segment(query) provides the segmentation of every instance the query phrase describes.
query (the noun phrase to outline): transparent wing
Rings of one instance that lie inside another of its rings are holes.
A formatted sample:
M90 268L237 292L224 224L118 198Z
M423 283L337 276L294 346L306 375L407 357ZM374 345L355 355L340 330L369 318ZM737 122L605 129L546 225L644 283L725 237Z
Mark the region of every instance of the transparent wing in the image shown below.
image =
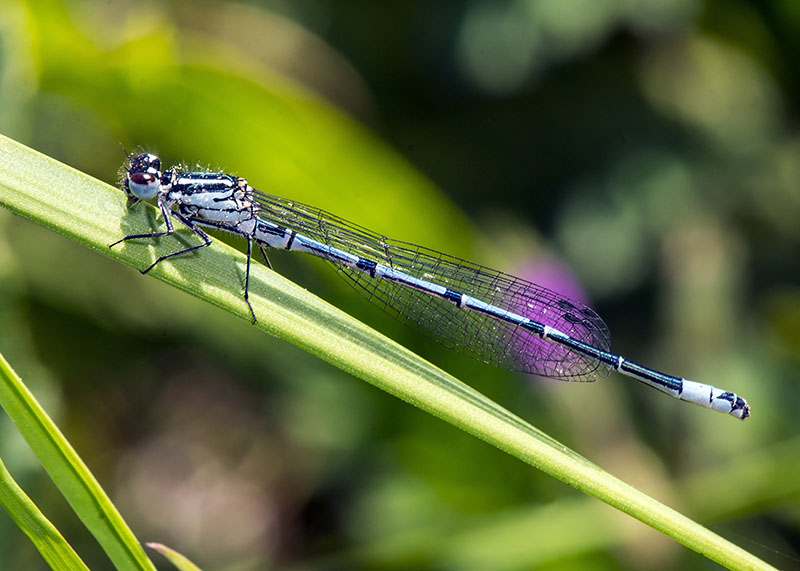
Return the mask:
M254 198L259 204L262 218L325 244L448 288L554 328L584 343L605 351L610 351L610 334L604 322L595 311L583 304L528 281L423 247L387 238L322 210L296 202L254 191ZM371 277L367 273L332 262L340 273L356 290L398 319L419 329L444 345L483 362L506 369L571 381L593 381L607 376L611 370L609 366L594 359L541 339L528 331L485 314L459 308L452 303L391 281Z

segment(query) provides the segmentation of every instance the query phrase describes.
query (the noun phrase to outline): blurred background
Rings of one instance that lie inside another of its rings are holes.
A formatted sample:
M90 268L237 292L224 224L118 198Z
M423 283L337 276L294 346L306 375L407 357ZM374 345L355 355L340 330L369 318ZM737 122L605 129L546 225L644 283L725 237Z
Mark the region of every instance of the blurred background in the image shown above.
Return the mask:
M436 346L369 305L324 264L276 251L271 262L281 272L445 369L604 468L780 568L800 568L800 390L800 161L800 4L792 0L759 1L623 0L527 0L444 2L195 2L140 0L4 0L0 8L0 132L114 185L127 147L159 152L164 161L236 173L263 191L313 204L387 235L430 246L549 286L593 305L608 322L617 351L640 363L738 392L752 404L753 417L744 423L671 399L617 374L598 384L560 383L496 370ZM236 318L0 209L0 349L27 382L107 490L140 540L166 543L208 569L715 569L716 565L661 534ZM6 417L0 418L0 455L18 480L93 569L110 569L110 563L70 510ZM46 569L36 550L6 516L0 516L0 560L6 569Z

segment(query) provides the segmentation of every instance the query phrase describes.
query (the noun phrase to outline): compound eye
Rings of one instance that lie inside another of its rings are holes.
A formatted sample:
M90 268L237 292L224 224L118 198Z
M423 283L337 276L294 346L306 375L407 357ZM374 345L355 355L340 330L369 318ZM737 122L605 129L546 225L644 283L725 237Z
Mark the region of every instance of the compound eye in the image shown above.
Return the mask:
M156 196L160 186L158 179L154 175L147 172L134 172L128 174L128 182L127 186L131 194L137 198L143 200L149 200Z

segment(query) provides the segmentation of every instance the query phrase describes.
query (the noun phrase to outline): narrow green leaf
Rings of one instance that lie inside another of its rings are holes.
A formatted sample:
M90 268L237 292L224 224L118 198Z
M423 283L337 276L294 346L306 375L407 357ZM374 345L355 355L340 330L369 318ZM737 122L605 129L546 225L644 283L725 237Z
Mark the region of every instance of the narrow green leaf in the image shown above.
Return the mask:
M757 558L609 474L466 385L383 336L258 263L251 273L251 299L262 330L295 344L350 373L470 433L570 485L621 510L713 560L732 569L769 569L768 565ZM0 139L0 202L12 210L111 257L140 270L153 262L157 246L159 252L178 244L167 239L154 243L131 243L109 251L106 245L128 234L147 232L160 226L151 207L139 205L128 210L123 193L8 139ZM248 320L248 309L242 298L245 259L242 253L216 240L201 256L187 256L158 266L149 274Z
M18 527L29 537L50 567L56 571L89 570L60 533L23 491L8 471L4 464L0 460L0 503ZM2 374L6 373L5 361L0 369Z
M99 484L58 429L0 353L0 403L42 463L45 469L82 521L96 538L119 570L155 570L136 539ZM51 534L41 537L41 541L53 543L54 538ZM73 566L66 569L82 568Z
M167 559L180 571L201 571L200 567L195 564L185 556L178 552L160 543L148 542L146 545L152 549L159 552Z

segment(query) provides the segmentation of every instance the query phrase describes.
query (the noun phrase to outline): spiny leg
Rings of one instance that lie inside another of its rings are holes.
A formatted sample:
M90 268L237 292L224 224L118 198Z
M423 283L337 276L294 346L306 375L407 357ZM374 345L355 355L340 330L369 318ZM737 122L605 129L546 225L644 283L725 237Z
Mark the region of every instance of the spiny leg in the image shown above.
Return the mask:
M147 273L162 261L179 256L210 246L212 242L209 236L204 232L193 224L179 213L174 211L169 212L204 241L205 243L195 246L173 253L162 256L158 258L147 268L140 271L143 275ZM168 222L169 234L173 233L172 223Z
M274 269L268 257L264 248L261 244L257 244L268 268L272 270Z
M215 224L209 221L197 219L193 217L188 218L167 208L163 203L160 207L167 227L165 232L131 235L125 237L109 245L110 248L126 240L142 238L155 238L169 236L174 234L174 226L171 220L171 215L176 218L194 233L202 239L204 243L196 246L190 247L180 251L159 257L147 269L141 270L142 275L146 274L162 261L189 253L210 246L212 242L209 235L195 225L195 221L214 228L219 228L246 238L248 242L247 262L244 297L255 325L258 322L249 299L249 282L252 253L252 237L245 233L234 230L221 224ZM268 266L272 268L262 246L259 246Z
M185 222L201 224L208 227L220 229L233 234L238 235L246 239L248 243L246 276L245 283L245 293L244 298L248 305L254 324L257 324L257 319L249 299L249 282L252 253L252 247L253 237L247 233L223 224L197 218L191 217ZM262 254L266 256L263 247L259 244ZM267 259L268 266L270 264Z
M127 240L143 238L158 238L172 235L174 232L174 228L170 216L170 212L165 205L160 205L161 212L166 224L167 228L166 232L160 232L145 234L136 234L127 236L107 246L110 248Z
M257 324L257 319L249 299L249 286L250 272L252 253L252 245L253 239L249 235L247 238L248 249L247 250L247 255L246 276L245 283L244 298L247 304L253 319L253 324Z

